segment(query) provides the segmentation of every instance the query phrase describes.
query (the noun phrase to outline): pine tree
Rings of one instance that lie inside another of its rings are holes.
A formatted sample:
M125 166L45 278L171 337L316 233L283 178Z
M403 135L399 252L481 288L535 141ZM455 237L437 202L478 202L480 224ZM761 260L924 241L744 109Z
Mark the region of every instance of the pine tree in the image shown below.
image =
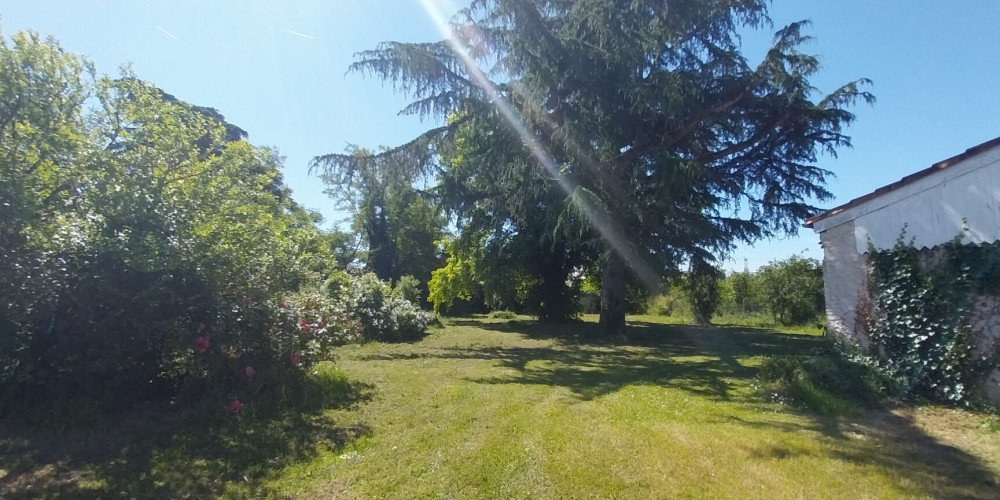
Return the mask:
M383 43L376 49L360 53L351 69L385 79L415 99L401 112L448 119L446 124L384 154L416 157L428 168L441 170L439 153L455 142L458 128L467 123L518 138L517 151L488 147L474 157L464 159L498 176L517 167L511 156L523 156L566 195L565 218L582 220L599 239L602 288L601 326L608 335L624 332L626 272L654 287L665 273L693 257L707 260L739 243L796 231L800 221L816 211L810 203L831 198L824 185L829 172L814 166L818 155L851 145L842 129L855 118L846 108L860 100L872 102L874 97L862 89L868 80L853 81L822 97L808 81L820 69L817 58L798 50L809 38L802 34L803 21L777 30L772 47L756 67L740 52L739 32L770 27L765 0L690 0L673 2L630 0L476 0L452 20L451 38L436 43Z

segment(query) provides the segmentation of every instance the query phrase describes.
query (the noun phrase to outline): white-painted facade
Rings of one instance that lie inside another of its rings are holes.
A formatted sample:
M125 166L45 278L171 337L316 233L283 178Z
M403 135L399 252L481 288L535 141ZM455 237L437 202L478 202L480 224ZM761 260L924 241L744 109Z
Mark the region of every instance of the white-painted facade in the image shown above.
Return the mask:
M841 207L836 208L807 222L819 234L824 253L824 280L828 332L852 338L863 344L867 343L859 316L867 307L867 254L872 245L877 250L892 249L905 229L904 243L922 249L948 243L960 235L967 244L990 243L1000 240L1000 137L916 174ZM991 348L1000 338L1000 321L989 297L976 297L973 306L973 328L978 336L977 350ZM990 398L1000 402L1000 370L991 377L988 389Z
M1000 239L1000 145L962 160L949 167L920 178L915 181L815 222L812 228L822 235L825 231L853 221L855 250L861 254L867 253L869 240L879 251L893 247L902 231L906 228L906 243L919 248L930 248L950 241L964 233L966 243L991 243ZM969 229L963 232L964 225Z

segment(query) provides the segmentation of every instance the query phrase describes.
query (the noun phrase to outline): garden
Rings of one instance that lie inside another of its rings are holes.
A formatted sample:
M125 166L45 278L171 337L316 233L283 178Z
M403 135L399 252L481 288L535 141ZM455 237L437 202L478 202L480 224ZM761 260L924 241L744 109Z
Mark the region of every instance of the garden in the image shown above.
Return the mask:
M543 8L506 0L476 0L456 18L464 36L429 44L387 42L359 54L349 71L380 79L413 99L402 112L441 122L403 145L315 155L308 168L349 220L337 226L297 202L283 178L284 159L275 148L252 145L249 134L214 108L188 103L124 67L113 75L100 73L91 61L30 30L0 38L0 498L536 498L763 497L996 498L1000 493L1000 418L983 396L984 377L1000 364L998 353L977 354L966 331L964 297L984 291L997 269L996 248L953 251L956 280L924 270L917 257L898 249L873 257L868 344L826 334L821 262L796 254L754 269L725 270L734 245L789 235L831 195L824 186L829 172L814 166L816 155L850 145L851 105L874 102L865 79L848 82L824 97L808 81L819 69L818 58L801 52L806 22L783 27L761 64L752 67L738 49L739 30L768 26L767 3L701 1L667 13L666 4L556 3ZM962 255L982 264L974 274Z

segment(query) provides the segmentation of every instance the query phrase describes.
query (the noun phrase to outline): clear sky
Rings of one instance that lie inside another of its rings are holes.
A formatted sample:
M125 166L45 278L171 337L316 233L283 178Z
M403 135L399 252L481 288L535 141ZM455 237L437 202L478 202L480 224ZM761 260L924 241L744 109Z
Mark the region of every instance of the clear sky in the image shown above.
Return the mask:
M308 161L315 155L342 151L349 142L368 147L400 144L433 124L395 114L407 101L380 82L345 72L357 51L373 48L381 41L433 41L442 37L418 0L374 0L251 2L153 2L143 1L61 2L0 0L0 21L5 35L28 28L56 37L67 50L90 56L101 72L114 73L119 65L130 62L138 76L191 103L217 108L231 122L249 131L251 143L275 147L286 156L285 179L300 203L324 214L331 223L344 217L322 193L322 183L307 174ZM959 2L923 1L874 2L859 0L826 1L775 1L770 12L776 29L792 21L808 19L814 24L807 31L817 39L806 50L820 55L825 69L812 82L823 92L862 76L874 80L875 106L858 105L856 124L849 130L855 148L841 151L838 159L823 157L819 165L836 173L828 188L838 197L829 206L842 203L1000 134L1000 2L986 0ZM725 267L742 268L745 257L751 268L797 253L822 258L817 236L804 228L796 238L761 242L751 248L741 247ZM762 57L771 33L746 34L743 49L752 61ZM445 12L457 11L457 4L437 0Z

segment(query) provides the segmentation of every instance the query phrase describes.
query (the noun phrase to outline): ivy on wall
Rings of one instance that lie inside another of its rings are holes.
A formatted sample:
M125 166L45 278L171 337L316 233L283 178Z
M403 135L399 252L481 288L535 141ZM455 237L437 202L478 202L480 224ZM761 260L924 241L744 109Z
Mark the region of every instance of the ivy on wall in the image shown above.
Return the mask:
M949 243L930 250L919 250L905 244L905 230L892 249L881 251L869 248L869 291L864 318L872 355L880 370L897 381L904 396L954 402L966 401L998 365L997 345L977 354L971 316L974 296L980 294L998 294L1000 286L1000 244L963 245L961 236Z

